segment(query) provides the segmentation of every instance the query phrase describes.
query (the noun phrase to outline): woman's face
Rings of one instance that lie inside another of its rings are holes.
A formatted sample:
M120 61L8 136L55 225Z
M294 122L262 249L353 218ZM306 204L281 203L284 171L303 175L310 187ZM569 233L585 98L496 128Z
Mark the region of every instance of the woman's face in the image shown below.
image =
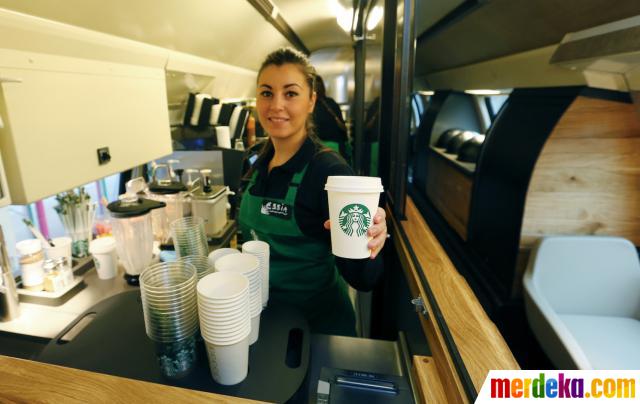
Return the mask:
M305 123L309 115L313 110L316 98L315 94L308 85L304 75L298 66L291 64L285 64L280 66L270 65L263 70L258 78L256 108L261 125L272 138L282 139L293 138L306 135Z

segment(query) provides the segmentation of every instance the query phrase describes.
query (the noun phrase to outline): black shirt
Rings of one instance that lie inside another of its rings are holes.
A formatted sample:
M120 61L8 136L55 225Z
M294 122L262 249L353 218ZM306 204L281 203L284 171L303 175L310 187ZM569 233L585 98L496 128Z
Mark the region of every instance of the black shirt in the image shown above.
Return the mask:
M324 222L329 218L328 205L328 196L324 188L328 176L337 175L354 175L353 170L338 154L313 142L308 137L296 154L283 165L274 167L269 174L267 165L273 156L273 151L256 161L254 166L258 173L255 184L250 190L251 195L268 198L285 199L289 184L294 174L302 170L308 162L308 167L305 175L298 189L294 205L294 215L300 229L306 236L318 239L319 242L330 243L330 232L324 228ZM341 274L350 285L359 290L371 290L382 271L382 260L380 255L374 260L369 259L355 260L336 257L336 264Z

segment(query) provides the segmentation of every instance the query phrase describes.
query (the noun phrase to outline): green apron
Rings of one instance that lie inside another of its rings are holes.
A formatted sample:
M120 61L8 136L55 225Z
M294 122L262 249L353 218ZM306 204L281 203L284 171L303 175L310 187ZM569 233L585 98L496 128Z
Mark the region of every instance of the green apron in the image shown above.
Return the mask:
M335 258L332 254L330 246L319 240L304 235L295 220L294 207L298 187L307 170L307 165L303 170L295 174L289 184L285 199L278 199L254 196L249 192L255 183L258 172L254 172L251 180L243 195L240 209L239 222L244 235L249 235L253 229L259 239L270 244L270 285L269 298L270 302L282 303L296 307L301 310L309 322L312 332L336 335L355 336L355 315L347 290L346 284L335 268Z

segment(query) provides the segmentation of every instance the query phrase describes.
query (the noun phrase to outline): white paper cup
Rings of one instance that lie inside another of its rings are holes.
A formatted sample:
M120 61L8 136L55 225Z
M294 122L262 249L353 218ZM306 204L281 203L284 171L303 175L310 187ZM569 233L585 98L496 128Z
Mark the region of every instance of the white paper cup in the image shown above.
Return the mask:
M114 237L103 237L91 241L89 250L93 257L97 273L99 278L104 280L114 278L117 273L117 260L116 243Z
M360 259L369 257L371 253L367 245L369 238L366 233L368 229L373 223L373 218L377 211L380 193L384 191L379 177L344 176L329 176L324 189L328 191L329 210L331 226L331 237L332 251L335 256L353 259Z
M217 299L224 300L237 298L245 293L249 286L249 282L248 279L240 274L228 272L222 273L217 272L204 276L197 284L197 293L207 299Z
M262 283L262 302L263 308L267 306L269 295L269 255L270 251L269 244L263 241L253 240L244 243L242 246L242 252L251 254L257 257L260 262L260 268Z
M217 145L220 147L227 148L231 148L230 128L227 126L217 126L215 128L217 141Z
M66 258L68 265L72 266L71 256L72 254L72 237L57 237L52 239L55 246L52 246L48 243L42 243L43 248L45 252L47 259L54 259L62 257Z
M259 336L260 321L261 313L256 316L251 318L251 332L249 336L249 345L253 345L257 341Z
M234 385L243 381L246 377L248 373L249 345L247 336L234 344L226 345L217 345L209 342L205 339L211 374L213 379L218 383L224 385Z
M220 248L211 252L208 256L208 261L210 266L215 268L215 262L217 259L229 254L235 254L240 253L240 251L234 248Z
M259 260L251 254L242 253L238 254L232 254L221 257L215 261L215 270L218 272L226 272L228 271L246 274L248 276L250 273L259 269Z

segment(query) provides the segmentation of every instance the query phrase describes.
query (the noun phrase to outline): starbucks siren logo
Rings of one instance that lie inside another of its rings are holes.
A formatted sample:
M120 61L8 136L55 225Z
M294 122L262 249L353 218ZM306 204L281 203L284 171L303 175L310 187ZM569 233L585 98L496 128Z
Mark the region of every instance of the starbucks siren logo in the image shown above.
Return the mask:
M349 236L353 236L354 232L358 238L365 234L371 223L371 216L370 212L366 206L359 204L349 204L341 209L339 216L339 224L343 232Z

